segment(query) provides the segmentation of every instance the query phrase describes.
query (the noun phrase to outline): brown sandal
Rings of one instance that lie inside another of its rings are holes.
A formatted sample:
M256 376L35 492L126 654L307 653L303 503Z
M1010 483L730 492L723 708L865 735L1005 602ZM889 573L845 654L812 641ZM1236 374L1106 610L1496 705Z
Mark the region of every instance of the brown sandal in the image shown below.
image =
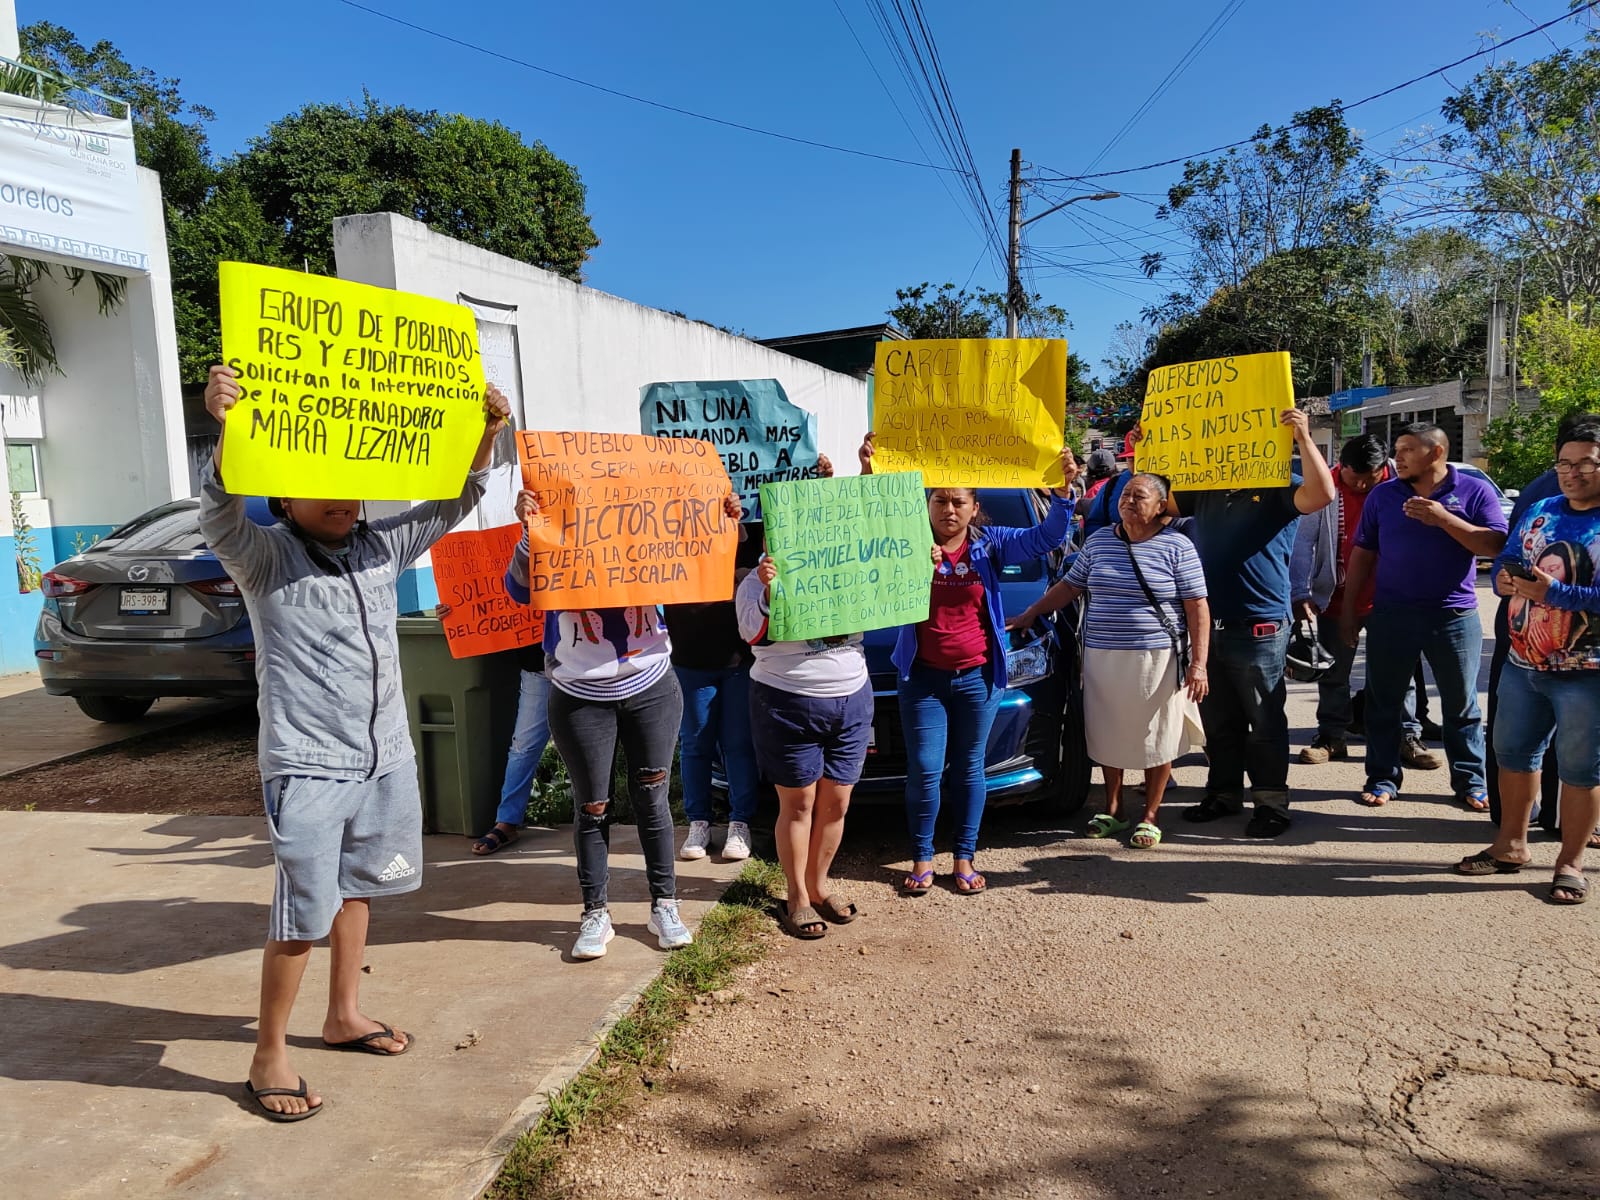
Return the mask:
M830 922L841 925L850 923L862 914L855 902L847 900L841 901L831 894L829 896L816 901L814 906L819 913Z
M786 903L779 902L777 915L779 922L788 933L801 940L816 940L825 936L827 931L826 923L810 905L790 913Z

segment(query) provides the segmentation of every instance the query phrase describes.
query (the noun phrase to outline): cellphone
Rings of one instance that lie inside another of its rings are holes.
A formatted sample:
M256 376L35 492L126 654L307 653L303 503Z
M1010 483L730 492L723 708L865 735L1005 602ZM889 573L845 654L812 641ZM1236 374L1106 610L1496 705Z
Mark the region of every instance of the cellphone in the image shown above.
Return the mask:
M1529 568L1522 564L1513 562L1506 565L1504 569L1514 578L1530 581L1534 581L1535 577Z

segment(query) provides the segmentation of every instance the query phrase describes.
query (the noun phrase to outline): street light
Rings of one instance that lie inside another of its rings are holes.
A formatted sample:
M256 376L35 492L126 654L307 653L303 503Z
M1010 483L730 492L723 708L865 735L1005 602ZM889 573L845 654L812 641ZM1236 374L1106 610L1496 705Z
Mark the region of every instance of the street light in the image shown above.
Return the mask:
M1108 191L1071 197L1025 220L1021 218L1021 151L1015 148L1012 153L1010 199L1008 278L1006 297L1007 337L1014 338L1018 337L1019 297L1021 292L1020 275L1020 235L1023 227L1079 201L1100 201L1119 198L1120 192Z

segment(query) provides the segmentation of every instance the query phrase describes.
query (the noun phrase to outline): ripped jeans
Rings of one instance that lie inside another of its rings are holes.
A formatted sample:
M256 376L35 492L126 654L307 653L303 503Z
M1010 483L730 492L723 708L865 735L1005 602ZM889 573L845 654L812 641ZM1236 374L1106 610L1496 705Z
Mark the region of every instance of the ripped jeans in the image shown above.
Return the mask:
M574 796L576 858L585 911L607 906L611 776L616 745L620 737L628 767L628 792L635 815L652 900L675 897L674 832L669 803L670 774L682 711L682 697L676 676L670 670L644 692L616 701L587 700L552 686L549 698L549 722L552 738L566 766Z

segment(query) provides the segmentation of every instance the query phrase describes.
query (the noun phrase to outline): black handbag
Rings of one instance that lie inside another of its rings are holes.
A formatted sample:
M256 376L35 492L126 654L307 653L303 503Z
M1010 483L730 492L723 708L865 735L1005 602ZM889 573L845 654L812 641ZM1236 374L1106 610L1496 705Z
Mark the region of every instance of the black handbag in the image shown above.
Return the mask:
M1181 628L1174 622L1163 604L1158 600L1143 574L1124 529L1118 527L1117 535L1124 545L1138 583L1163 630L1171 640L1177 668L1177 687L1181 689L1185 683L1191 655L1191 648L1187 628ZM1165 527L1155 536L1160 536L1168 531Z

